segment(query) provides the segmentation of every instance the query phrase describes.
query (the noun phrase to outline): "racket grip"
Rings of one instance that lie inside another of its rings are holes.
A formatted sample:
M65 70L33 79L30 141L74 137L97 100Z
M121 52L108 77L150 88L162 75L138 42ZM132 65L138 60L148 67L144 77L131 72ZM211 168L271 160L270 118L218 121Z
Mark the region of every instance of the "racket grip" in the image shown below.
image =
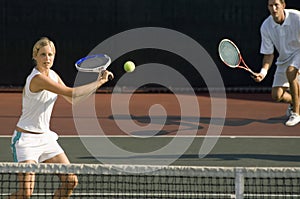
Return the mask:
M249 71L255 78L257 76L256 72L255 74L250 68Z
M109 79L110 81L114 79L115 78L111 75L109 75L108 77L108 81ZM100 72L101 77L102 76L105 70L104 70Z

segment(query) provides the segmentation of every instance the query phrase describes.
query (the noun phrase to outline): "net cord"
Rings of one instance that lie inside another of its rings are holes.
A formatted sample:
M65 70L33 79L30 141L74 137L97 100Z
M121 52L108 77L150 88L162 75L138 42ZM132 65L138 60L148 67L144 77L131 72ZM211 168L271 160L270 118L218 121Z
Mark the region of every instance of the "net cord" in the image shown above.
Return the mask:
M130 175L134 174L139 175L139 174L144 175L184 176L211 177L236 177L238 173L244 176L242 177L253 178L265 177L272 178L279 178L283 177L288 178L300 178L300 168L296 167L249 167L208 167L186 166L176 166L142 165L119 165L97 164L46 164L42 163L38 164L12 163L8 162L6 163L0 163L0 173L17 173L24 172L51 173L63 174L63 173L86 174L97 174Z
M280 178L285 179L287 178L296 179L300 178L300 168L296 167L258 167L260 168L252 167L208 167L186 166L172 166L138 165L116 165L94 164L38 164L0 163L0 174L11 173L18 174L16 173L32 172L44 174L54 174L73 173L82 175L86 174L91 175L120 175L141 176L143 179L143 176L176 176L180 177L183 176L202 177L230 178L234 178L234 192L226 193L216 193L216 196L230 196L230 198L241 199L248 197L262 198L269 197L276 197L295 198L300 197L298 193L293 192L289 193L278 193L273 192L267 193L263 192L254 194L245 191L245 178L259 178L257 179L265 178L267 179L272 178ZM164 194L169 197L173 195L175 196L181 193L178 192L164 193L159 193L143 192L139 193L134 191L135 192L125 192L121 195L127 194L131 196L156 196L158 193L160 197ZM185 196L195 196L200 197L213 196L215 193L199 192L193 193L184 193ZM119 192L116 193L112 192L102 192L101 195L114 196L118 196ZM86 193L77 193L82 196Z

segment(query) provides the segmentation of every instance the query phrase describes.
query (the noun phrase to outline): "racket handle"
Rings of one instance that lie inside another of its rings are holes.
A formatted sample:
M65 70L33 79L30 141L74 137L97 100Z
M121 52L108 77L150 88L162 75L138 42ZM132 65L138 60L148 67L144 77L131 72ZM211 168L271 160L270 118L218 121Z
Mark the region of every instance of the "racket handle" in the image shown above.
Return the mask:
M258 75L251 70L251 69L247 70L254 76L256 77Z
M108 81L109 79L110 81L114 79L115 78L111 75L109 75L108 77ZM105 70L104 70L100 72L101 77L102 76Z

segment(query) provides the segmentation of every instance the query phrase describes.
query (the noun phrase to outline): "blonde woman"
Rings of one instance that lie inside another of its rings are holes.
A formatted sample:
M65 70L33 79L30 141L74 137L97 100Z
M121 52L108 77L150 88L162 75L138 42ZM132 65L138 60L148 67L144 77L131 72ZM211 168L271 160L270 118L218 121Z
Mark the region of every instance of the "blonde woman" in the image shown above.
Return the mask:
M108 81L109 76L114 77L110 71L105 71L101 77L96 81L85 85L73 88L66 86L58 74L51 69L55 58L56 50L53 42L44 37L37 41L34 46L32 55L35 65L31 73L27 78L23 92L22 105L22 113L16 126L12 139L12 149L15 162L24 163L55 163L70 164L69 160L57 141L58 137L56 133L50 130L50 120L54 104L58 95L63 96L69 103L75 103L79 101L92 93ZM19 198L30 198L33 193L35 175L28 173L19 175L19 188L17 192L12 194L9 199ZM72 174L60 175L61 185L54 193L53 198L69 198L78 182L77 176Z

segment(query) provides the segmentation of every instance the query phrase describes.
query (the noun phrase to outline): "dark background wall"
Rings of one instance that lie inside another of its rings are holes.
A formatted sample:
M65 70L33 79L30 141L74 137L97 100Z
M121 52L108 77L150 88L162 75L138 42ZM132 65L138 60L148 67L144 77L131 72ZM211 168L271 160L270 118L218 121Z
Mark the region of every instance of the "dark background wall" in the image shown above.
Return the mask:
M259 29L262 22L268 15L267 0L143 0L46 0L0 0L0 54L1 64L0 87L16 87L23 86L26 77L33 67L31 57L33 44L42 36L47 36L55 42L57 50L56 60L54 68L68 85L73 85L77 70L73 67L75 61L89 53L95 46L111 36L120 32L134 28L143 27L163 27L182 32L199 42L209 53L217 65L222 75L226 87L245 87L270 86L272 81L272 74L261 84L254 83L246 72L227 69L220 61L217 54L217 45L222 38L228 37L235 41L240 48L247 63L255 70L259 70L262 57L259 53L260 39ZM129 57L134 59L137 65L156 60L172 66L172 62L182 62L182 65L189 65L181 60L172 58L173 55L163 52L152 50L132 52L115 61L113 71L118 77L107 86L113 86L123 71L121 66L123 61ZM184 69L193 87L206 87L200 77L193 76L188 66ZM287 0L288 8L300 9L300 0Z

